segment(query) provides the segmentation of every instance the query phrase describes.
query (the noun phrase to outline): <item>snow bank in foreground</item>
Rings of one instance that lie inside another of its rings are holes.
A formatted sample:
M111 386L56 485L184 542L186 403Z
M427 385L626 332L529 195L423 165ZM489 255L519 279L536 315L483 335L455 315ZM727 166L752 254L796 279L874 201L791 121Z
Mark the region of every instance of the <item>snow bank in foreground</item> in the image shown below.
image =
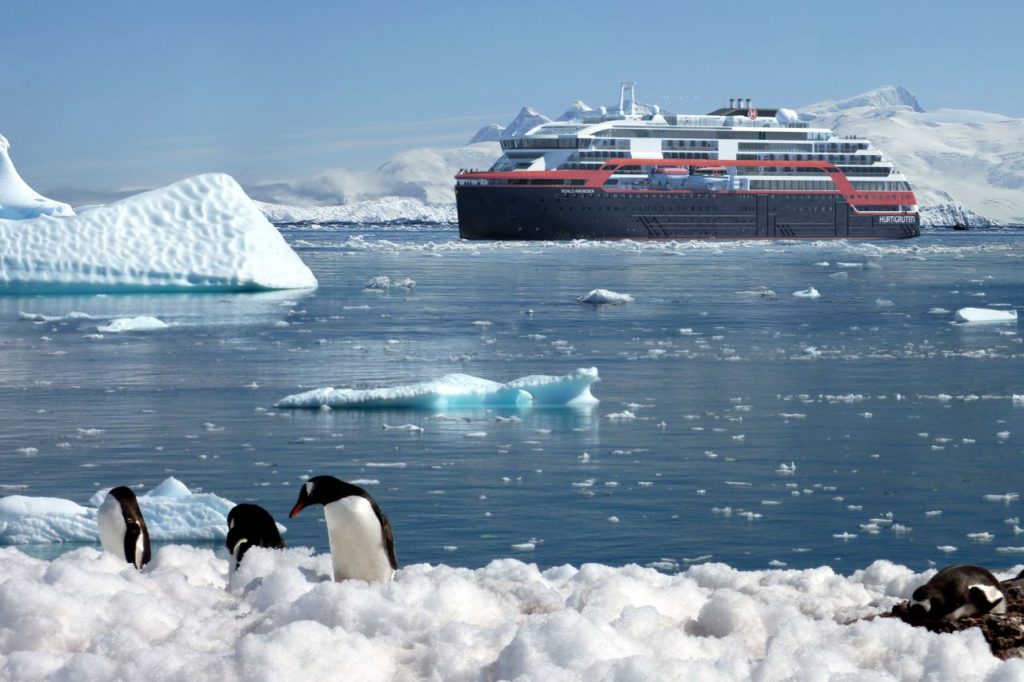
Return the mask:
M457 222L457 215L455 203L429 204L415 198L392 196L344 205L330 206L291 206L260 202L255 202L267 219L274 223L399 223L437 223L448 224Z
M976 308L968 307L957 310L955 314L956 320L960 322L975 323L1015 323L1017 320L1017 310L999 310L983 308Z
M393 387L369 389L320 388L285 397L275 405L280 408L378 408L382 407L428 409L492 407L561 406L590 404L598 402L589 389L599 379L597 367L578 369L568 375L560 376L533 375L503 383L463 374L448 374L437 380Z
M46 216L20 221L0 220L0 292L33 293L62 293L70 291L210 290L223 291L313 288L317 279L231 177L220 173L194 177L71 217L59 218Z
M89 501L92 507L85 507L66 499L15 495L0 498L0 544L38 544L64 542L99 542L96 520L96 509L104 501L107 491L103 490L96 493ZM211 493L193 493L177 479L170 477L157 487L138 498L152 541L220 540L226 537L227 523L226 516L235 503Z
M29 219L42 215L69 216L74 214L73 209L67 204L46 198L34 191L19 175L9 155L10 142L0 134L0 219L11 220Z
M354 679L376 681L438 679L454 682L488 679L645 681L649 680L916 679L1021 679L1024 660L998 661L977 630L940 635L890 619L861 620L889 609L928 577L881 560L847 578L826 567L801 571L738 571L721 564L704 564L672 576L641 567L565 566L539 571L535 566L504 558L478 570L419 564L399 569L394 583L331 582L329 557L298 548L279 551L253 548L235 573L211 550L171 544L157 549L153 561L141 573L92 548L81 548L52 561L35 560L12 548L0 548L0 680L76 679L215 680Z

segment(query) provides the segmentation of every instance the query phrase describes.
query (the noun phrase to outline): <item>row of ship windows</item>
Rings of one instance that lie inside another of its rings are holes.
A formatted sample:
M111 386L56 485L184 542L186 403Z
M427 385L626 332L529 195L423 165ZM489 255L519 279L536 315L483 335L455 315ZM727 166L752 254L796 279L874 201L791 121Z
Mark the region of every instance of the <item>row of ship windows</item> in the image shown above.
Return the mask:
M778 160L811 161L828 161L835 164L845 164L868 165L881 162L883 158L879 155L861 155L839 154L809 154L805 153L791 154L787 153L770 155L771 154L763 154L738 153L737 160Z
M903 181L862 181L854 180L850 182L854 189L869 191L911 191L910 183Z
M612 128L596 132L595 137L631 138L718 139L755 140L802 140L823 141L828 140L829 134L825 132L788 132L769 130L696 130L691 129L673 130L667 130L663 128Z

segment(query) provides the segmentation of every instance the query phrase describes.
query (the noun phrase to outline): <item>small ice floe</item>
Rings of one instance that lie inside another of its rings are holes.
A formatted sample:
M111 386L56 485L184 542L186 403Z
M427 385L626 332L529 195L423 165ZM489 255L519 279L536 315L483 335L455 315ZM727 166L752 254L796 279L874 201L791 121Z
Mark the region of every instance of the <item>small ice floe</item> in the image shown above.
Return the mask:
M24 447L16 449L16 452L21 455L26 456L33 456L39 453L39 449L35 447Z
M785 568L789 564L786 562L774 559L770 561L769 560L768 565L773 568Z
M776 300L778 296L776 292L766 286L762 285L753 289L740 291L736 292L737 295L742 297L756 299Z
M623 411L618 413L612 413L605 415L605 418L611 421L631 421L637 419L636 415L632 412L628 410Z
M415 288L416 283L413 279L406 277L400 279L396 279L391 285L399 288L410 289Z
M375 486L380 484L379 479L359 478L351 479L350 482L355 485L364 486Z
M605 289L595 289L576 299L579 304L605 305L608 304L612 305L630 303L635 301L634 297L629 294L619 293Z
M380 275L371 278L364 283L363 289L373 291L387 291L391 285L391 281L389 277L385 275Z
M943 512L940 510L928 510L930 511L925 511L925 516L928 517L934 517L941 516Z
M532 539L522 543L512 544L511 547L514 551L523 552L535 551L537 543L536 539Z
M865 267L865 263L861 262L837 262L836 265L842 268L861 268Z
M1024 394L1012 394L1011 399L1012 403L1016 406L1017 405L1024 405Z
M928 312L928 314L932 314L941 315L949 314L950 310L940 307L932 307Z
M986 543L991 541L995 536L991 533L982 531L982 532L969 533L965 535L970 540L981 543Z
M691 565L706 562L710 560L714 556L711 554L706 554L695 557L689 558L684 557L683 560L684 564Z
M787 466L787 464L783 462L779 466L774 472L781 475L789 476L794 474L796 470L795 462L790 462Z
M487 432L479 431L475 431L473 432L469 432L464 434L464 438L469 438L480 439L485 438L488 436Z
M411 433L424 433L424 428L414 424L408 423L400 425L391 425L384 423L382 425L382 430L392 430L405 431Z
M1007 554L1024 554L1024 547L1019 547L1008 546L1004 547L997 547L995 551L998 553Z
M403 469L407 467L407 462L367 462L363 465L368 468L396 468Z
M998 310L986 308L979 308L967 307L956 310L955 317L956 321L963 323L972 323L976 324L991 323L1017 323L1017 310Z
M620 521L618 517L614 515L607 517L607 521L611 523L619 523L619 520Z
M65 315L49 315L38 313L32 313L19 311L18 315L20 320L47 323L78 320L97 320L98 318L84 312L74 311L70 312Z
M956 552L958 548L954 546L950 545L940 545L936 547L939 551L946 553L951 553Z
M891 307L895 305L892 300L887 299L877 298L875 302L877 306L882 307Z
M996 433L996 437L1000 440L1007 440L1010 436L1011 435L1009 431L1002 431Z
M449 374L437 380L393 387L368 389L320 388L288 396L277 402L275 406L279 408L318 408L322 405L343 409L375 408L379 407L425 409L468 408L478 407L583 406L598 402L589 389L599 379L597 367L581 368L563 376L532 375L503 383L463 374Z
M1020 495L1017 493L1006 493L1002 494L988 494L984 495L983 500L991 502L1002 502L1008 504L1019 499Z
M470 324L475 327L482 329L486 329L490 328L493 324L493 322L486 320L475 320Z
M79 437L93 437L98 436L103 434L105 430L97 428L78 428L77 431Z
M585 451L577 458L580 463L589 463L591 459L591 455Z
M821 297L821 293L812 286L807 289L793 292L791 296L798 298L813 299L817 299Z
M840 539L845 541L856 538L858 535L847 532L837 534L833 534L832 537L836 539Z
M901 535L910 533L913 529L910 527L900 524L896 523L891 526L892 533Z
M827 261L821 261L813 264L813 265L821 267L829 267L831 262Z
M105 325L101 325L97 326L97 331L105 333L116 333L161 330L165 329L169 326L164 322L156 317L143 315L129 318L120 318L114 319Z

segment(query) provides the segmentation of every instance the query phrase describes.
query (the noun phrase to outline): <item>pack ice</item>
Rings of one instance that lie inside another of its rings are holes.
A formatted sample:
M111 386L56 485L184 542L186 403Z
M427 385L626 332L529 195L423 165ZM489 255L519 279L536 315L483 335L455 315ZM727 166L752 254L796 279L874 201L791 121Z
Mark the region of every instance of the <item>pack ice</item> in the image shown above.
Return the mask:
M41 214L26 220L0 220L0 293L128 292L133 291L243 291L314 288L317 279L233 179L225 174L205 174L75 215Z
M966 307L956 311L955 317L958 322L969 323L1015 323L1017 320L1017 310L1000 310L985 308Z
M564 376L532 375L504 383L464 374L448 374L436 380L398 386L367 389L354 389L325 387L287 396L275 404L279 408L394 408L439 409L488 407L569 406L592 404L598 402L590 390L592 384L599 380L597 367L578 369Z
M40 544L66 542L99 543L96 517L97 509L106 497L107 490L101 490L90 499L88 507L60 498L14 495L0 498L0 544ZM211 493L193 493L184 483L170 476L158 486L138 498L152 541L212 541L222 539L226 536L228 513L235 503Z

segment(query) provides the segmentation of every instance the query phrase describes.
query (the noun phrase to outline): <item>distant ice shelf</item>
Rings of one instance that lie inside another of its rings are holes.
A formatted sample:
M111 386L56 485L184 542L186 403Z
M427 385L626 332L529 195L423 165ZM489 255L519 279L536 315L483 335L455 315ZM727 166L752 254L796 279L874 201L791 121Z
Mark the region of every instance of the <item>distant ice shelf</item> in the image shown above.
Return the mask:
M205 174L68 217L41 216L28 220L0 220L0 293L65 293L159 291L247 291L316 288L316 277L267 220L232 177L222 174Z
M107 489L96 492L89 501L90 507L62 498L15 495L0 498L0 544L36 544L81 542L94 543L99 541L96 519L97 508L105 500ZM138 498L152 541L215 541L225 538L227 529L227 514L235 503L212 493L194 493L178 479L170 476L158 486Z
M599 380L597 367L578 369L564 376L533 375L502 383L464 374L448 374L436 380L398 386L367 389L319 388L285 397L275 405L279 408L334 408L339 409L384 408L439 409L489 407L515 408L533 406L579 406L598 402L591 392L591 385Z

